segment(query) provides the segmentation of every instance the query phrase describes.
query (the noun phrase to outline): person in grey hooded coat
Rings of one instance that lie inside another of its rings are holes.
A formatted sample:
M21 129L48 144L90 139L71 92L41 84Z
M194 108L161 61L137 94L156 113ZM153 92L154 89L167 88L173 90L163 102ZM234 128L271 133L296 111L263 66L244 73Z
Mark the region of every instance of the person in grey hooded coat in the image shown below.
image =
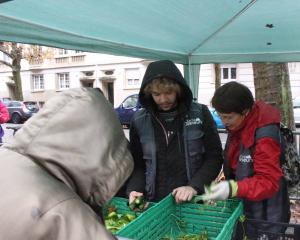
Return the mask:
M0 203L0 238L8 240L72 240L115 239L115 237L106 230L101 221L100 207L112 198L130 174L133 168L133 162L132 157L127 147L128 143L120 124L111 106L99 90L86 88L65 91L47 102L40 112L25 123L23 127L18 131L10 143L6 144L0 148L0 190L1 194Z

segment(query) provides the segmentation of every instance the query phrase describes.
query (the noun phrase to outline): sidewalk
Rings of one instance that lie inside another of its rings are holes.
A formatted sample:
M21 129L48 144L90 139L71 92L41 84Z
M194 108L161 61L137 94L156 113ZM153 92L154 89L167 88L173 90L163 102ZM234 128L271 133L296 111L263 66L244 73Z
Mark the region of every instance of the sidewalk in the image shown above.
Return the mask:
M11 141L10 140L13 136L13 130L11 129L6 129L6 127L11 126L17 126L18 124L5 123L0 125L2 126L2 127L4 131L4 136L2 138L3 143L7 142Z

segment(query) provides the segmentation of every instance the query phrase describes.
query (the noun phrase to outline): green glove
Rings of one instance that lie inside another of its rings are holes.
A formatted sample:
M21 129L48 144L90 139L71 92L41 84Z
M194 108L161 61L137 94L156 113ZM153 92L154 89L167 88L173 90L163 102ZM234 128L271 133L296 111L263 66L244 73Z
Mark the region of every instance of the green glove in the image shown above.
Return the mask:
M230 197L232 198L237 196L238 186L237 182L233 180L229 180L230 190L230 192L229 197Z

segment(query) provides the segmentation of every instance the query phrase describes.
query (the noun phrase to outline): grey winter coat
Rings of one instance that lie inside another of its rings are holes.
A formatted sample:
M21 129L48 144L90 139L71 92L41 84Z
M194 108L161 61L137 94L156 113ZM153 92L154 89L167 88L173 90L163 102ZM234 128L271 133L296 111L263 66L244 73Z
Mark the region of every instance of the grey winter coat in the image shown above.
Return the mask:
M76 89L67 91L48 101L40 112L29 120L17 133L11 143L0 148L0 190L1 194L0 201L0 239L11 240L69 240L115 239L112 235L106 231L100 219L93 210L106 203L118 190L130 174L133 168L133 163L131 155L127 149L127 142L118 120L111 106L97 89Z

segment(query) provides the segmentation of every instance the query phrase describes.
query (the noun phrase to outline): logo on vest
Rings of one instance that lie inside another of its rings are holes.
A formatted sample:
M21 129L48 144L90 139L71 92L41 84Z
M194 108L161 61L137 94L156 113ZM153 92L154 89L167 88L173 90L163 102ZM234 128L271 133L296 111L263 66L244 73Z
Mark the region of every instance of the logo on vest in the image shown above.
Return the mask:
M254 161L253 160L251 156L249 155L240 155L239 160L239 162L245 163L249 163Z
M185 126L197 125L202 124L202 122L200 118L193 118L195 119L190 119L186 120L184 124L185 124Z

